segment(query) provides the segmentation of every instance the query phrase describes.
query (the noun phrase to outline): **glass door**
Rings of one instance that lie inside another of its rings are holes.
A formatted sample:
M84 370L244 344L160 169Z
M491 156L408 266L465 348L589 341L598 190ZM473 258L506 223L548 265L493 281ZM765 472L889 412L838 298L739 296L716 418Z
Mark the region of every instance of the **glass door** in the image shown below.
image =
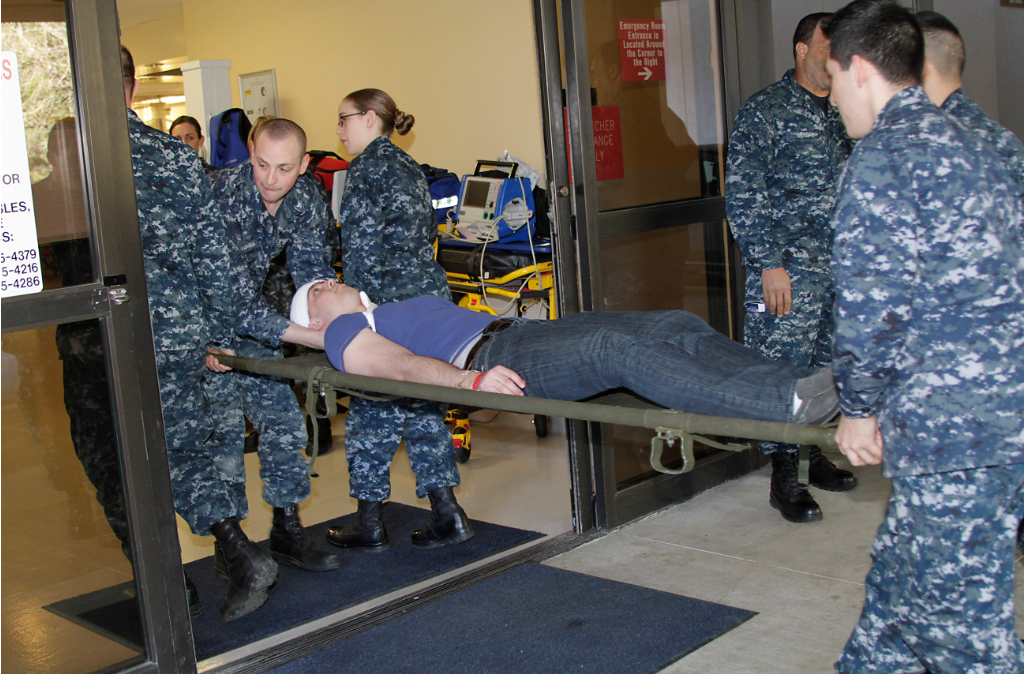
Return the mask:
M739 328L735 318L736 272L722 194L727 132L725 102L728 98L722 60L720 3L713 0L562 0L560 13L568 145L582 310L629 311L683 309L699 315L719 331L735 338ZM652 433L643 429L593 424L588 429L596 496L594 512L599 525L615 526L747 471L756 465L757 457L696 448L697 468L677 478L652 472L646 454Z
M195 667L171 500L128 145L115 9L112 1L77 1L7 7L2 22L4 149L1 278L2 292L2 477L3 669L25 672L187 671Z

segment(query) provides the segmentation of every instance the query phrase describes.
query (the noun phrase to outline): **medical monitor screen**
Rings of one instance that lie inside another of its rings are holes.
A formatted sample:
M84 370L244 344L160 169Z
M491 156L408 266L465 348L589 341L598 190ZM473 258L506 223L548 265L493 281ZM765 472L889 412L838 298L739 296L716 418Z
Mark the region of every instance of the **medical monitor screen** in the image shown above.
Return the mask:
M490 185L489 181L480 180L467 179L464 196L463 205L476 208L485 209Z

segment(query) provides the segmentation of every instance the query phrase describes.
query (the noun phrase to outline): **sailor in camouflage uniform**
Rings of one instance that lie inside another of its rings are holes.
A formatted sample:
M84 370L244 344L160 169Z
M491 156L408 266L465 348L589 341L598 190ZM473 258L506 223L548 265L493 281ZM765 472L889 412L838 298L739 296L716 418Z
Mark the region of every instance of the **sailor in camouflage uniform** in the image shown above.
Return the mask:
M238 284L232 291L240 306L235 328L234 351L245 358L282 359L281 343L300 328L270 308L261 293L273 259L284 249L291 276L301 283L331 274L325 236L331 223L327 205L310 177L301 177L308 163L305 132L292 121L278 118L263 124L255 135L251 161L219 173L214 187L234 253ZM305 534L299 518L298 504L311 494L307 463L301 453L308 445L304 418L289 384L282 379L252 374L211 374L207 392L214 400L220 463L238 503L245 505L244 416L252 421L260 436L258 447L264 500L273 507L271 550L277 560L307 571L329 571L342 566L339 557L320 551ZM214 359L210 369L224 370ZM215 564L221 563L215 549Z
M889 508L874 545L862 616L836 666L838 672L930 672L934 674L1023 672L1022 645L1015 633L1013 540L1023 507L1023 252L1021 232L1022 204L999 155L976 135L934 106L918 83L923 64L923 38L911 13L895 4L859 0L840 10L826 30L831 39L832 96L852 138L861 138L841 178L832 222L836 227L833 270L837 292L834 364L843 415L836 440L854 465L881 463L894 484Z
M243 516L207 445L213 429L202 384L206 347L230 345L237 307L233 299L229 246L217 206L196 152L171 136L145 125L130 108L127 113L140 230L169 465L176 511L185 519L194 535L214 535L226 561L225 574L231 584L220 611L223 620L232 620L260 608L277 576L276 563L246 537L237 520ZM127 49L121 48L126 107L130 104L137 87L134 62ZM191 612L199 611L199 597L186 576Z
M852 145L835 110L827 102L831 82L824 69L829 47L820 27L831 15L818 13L803 17L792 38L796 65L782 79L751 97L740 109L729 144L725 202L731 230L741 249L746 267L746 306L765 306L761 309L750 307L745 316L745 344L772 358L786 360L800 368L820 368L829 364L833 332L832 310L833 294L829 265L833 233L828 222L835 184ZM797 446L778 442L760 443L760 451L773 457L770 502L789 522L821 521L822 511L807 489L798 483L795 456ZM810 457L809 483L821 489L844 492L858 484L851 472L839 470L814 447Z
M284 249L272 259L262 287L262 295L268 306L275 314L285 317L289 315L292 297L297 289L288 267L286 250ZM325 245L328 252L328 259L333 262L337 260L340 250L338 226L329 219L328 228L325 234ZM319 456L328 453L332 447L332 437L331 420L326 418L318 418L319 432ZM320 181L313 177L309 169L299 177L299 181L309 181L330 208L330 200ZM315 353L310 349L298 344L284 343L282 347L284 357L291 357ZM305 387L301 381L292 387L302 407L305 401ZM259 432L255 432L247 437L247 452L251 441L258 447ZM312 445L313 437L308 437L307 454L312 454ZM313 422L308 418L307 422L308 436ZM319 411L324 414L324 408L320 407Z
M417 163L389 140L394 129L404 136L413 124L413 117L398 111L392 98L378 89L365 89L350 94L340 105L338 133L350 156L358 155L349 166L341 213L343 273L347 284L364 292L374 304L410 299L424 294L450 298L445 272L434 260L434 242L437 237L437 224L425 178ZM390 466L400 441L404 442L417 483L417 497L431 499L433 518L430 525L413 533L414 545L431 547L462 542L474 535L452 491L460 482L451 435L444 423L445 404L406 398L382 404L353 396L346 424L346 448L350 474L350 494L359 501L357 522L328 530L327 540L338 547L380 549L388 545L387 533L380 518L380 504L390 496Z
M923 88L934 103L953 116L968 129L977 133L1004 159L1007 170L1017 184L1020 198L1024 195L1024 152L1023 145L1014 134L990 118L977 104L967 97L962 88L962 75L965 63L965 50L963 41L957 27L941 14L932 12L917 12L916 19L924 34L925 48L925 60L923 78Z

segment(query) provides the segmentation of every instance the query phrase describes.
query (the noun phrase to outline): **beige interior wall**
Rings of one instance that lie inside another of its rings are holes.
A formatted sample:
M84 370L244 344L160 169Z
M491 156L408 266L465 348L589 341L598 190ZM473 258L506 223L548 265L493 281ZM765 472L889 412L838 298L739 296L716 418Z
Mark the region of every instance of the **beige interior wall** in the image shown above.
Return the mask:
M400 109L414 115L417 122L409 135L392 139L421 163L444 167L460 174L472 172L476 159L493 159L506 149L544 172L544 153L539 82L531 0L449 0L439 3L416 0L305 0L285 3L269 0L183 0L184 37L188 60L231 60L233 102L239 105L238 75L276 68L280 114L297 122L307 131L310 148L334 151L347 156L335 133L338 105L346 93L365 87L379 87L393 96ZM141 47L127 30L123 40L132 51Z
M182 15L180 14L126 28L122 31L122 42L129 50L138 66L185 57L186 51L185 29Z

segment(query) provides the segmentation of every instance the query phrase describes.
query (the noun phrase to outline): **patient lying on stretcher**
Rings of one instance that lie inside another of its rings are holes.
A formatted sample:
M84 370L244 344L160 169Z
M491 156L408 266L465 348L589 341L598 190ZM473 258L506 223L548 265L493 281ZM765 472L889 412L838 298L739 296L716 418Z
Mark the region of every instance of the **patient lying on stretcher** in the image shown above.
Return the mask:
M302 285L292 302L291 321L320 332L328 359L338 370L360 375L507 394L575 401L621 386L661 406L694 413L769 421L819 425L829 421L838 413L838 396L830 369L810 372L770 359L718 333L698 317L685 311L631 312L586 312L555 320L499 319L459 307L444 299L432 296L375 306L359 291L329 279Z

